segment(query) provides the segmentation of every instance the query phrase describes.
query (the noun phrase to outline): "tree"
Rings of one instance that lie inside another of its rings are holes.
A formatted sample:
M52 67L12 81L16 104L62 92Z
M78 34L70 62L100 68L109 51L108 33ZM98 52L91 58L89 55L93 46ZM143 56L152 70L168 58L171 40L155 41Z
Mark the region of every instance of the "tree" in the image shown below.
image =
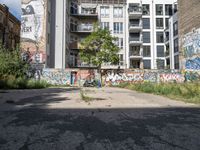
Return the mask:
M80 57L82 61L89 64L89 65L93 65L97 67L101 76L101 70L102 64L106 63L110 63L114 65L119 63L119 57L118 55L119 49L115 42L117 39L117 38L112 36L109 30L100 28L98 25L94 25L94 31L81 42L81 44Z

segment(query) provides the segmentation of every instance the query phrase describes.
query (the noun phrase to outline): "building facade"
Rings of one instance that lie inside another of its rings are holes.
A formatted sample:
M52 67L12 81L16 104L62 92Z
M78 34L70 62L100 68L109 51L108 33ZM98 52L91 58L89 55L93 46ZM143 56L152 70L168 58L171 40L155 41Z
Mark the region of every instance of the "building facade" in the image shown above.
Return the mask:
M166 49L164 38L164 30L168 25L168 21L170 17L176 12L177 7L176 0L151 0L153 1L145 0L127 0L128 11L127 32L128 33L127 40L127 60L128 68L151 69L166 69L167 64L167 60L165 55Z
M165 40L166 50L165 54L166 56L166 60L167 68L170 69L180 69L179 54L179 45L178 28L178 13L176 13L171 17L170 17L169 21L168 28L165 29Z
M179 11L178 16L179 14L179 39L180 45L179 43L180 49L180 55L181 69L192 70L200 70L200 10L199 12L200 5L200 1L198 0L189 0L191 1L183 0L178 0L178 5Z
M110 1L102 0L79 0L75 1L71 1L70 18L70 67L87 67L88 65L81 62L78 56L79 48L78 49L80 41L90 34L93 30L93 24L98 23L102 28L106 28L110 30L112 35L116 37L117 37L117 39L116 44L119 46L120 50L119 55L120 61L119 65L115 66L111 66L109 63L103 65L103 68L125 68L126 63L125 59L126 49L125 41L126 37L125 22L126 24L126 2L123 0L108 0Z
M9 12L9 8L5 5L1 5L0 3L0 41L1 45L8 49L13 49L19 46L20 40L20 28L21 24L19 20Z
M33 43L44 43L43 49L45 49L46 67L51 68L61 68L88 67L88 65L80 61L79 54L79 45L81 41L93 31L93 24L98 23L103 28L108 28L113 36L117 37L116 45L119 46L120 50L119 55L120 61L119 65L111 66L109 63L102 66L106 69L120 68L124 69L128 68L139 69L165 69L168 64L168 59L165 54L167 50L164 39L164 32L169 24L168 20L176 11L177 7L176 0L131 0L68 0L70 1L62 0L29 0L28 4L32 3L41 2L45 5L39 9L44 9L44 20L45 24L43 24L44 38L32 39ZM35 49L37 50L40 44L36 44ZM27 0L23 0L27 3ZM39 34L31 33L35 35Z

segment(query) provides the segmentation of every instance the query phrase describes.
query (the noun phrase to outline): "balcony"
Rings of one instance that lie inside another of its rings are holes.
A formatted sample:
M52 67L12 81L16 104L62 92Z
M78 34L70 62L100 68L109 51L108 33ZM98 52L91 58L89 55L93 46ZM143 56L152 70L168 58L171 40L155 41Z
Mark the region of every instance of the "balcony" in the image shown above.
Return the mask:
M76 18L82 19L80 18L85 19L89 19L87 18L92 19L98 19L98 14L95 8L83 8L79 11L81 12L77 12L76 10L76 13L71 13L71 16L78 17Z
M130 37L129 40L129 45L131 46L135 46L142 45L143 42L142 37Z
M135 50L134 51L130 51L130 56L129 54L130 58L131 59L142 59L143 58L142 53L141 51Z
M136 7L131 7L128 9L129 15L130 20L131 19L135 19L143 17L142 16L142 8L138 6Z
M140 32L142 29L142 24L141 23L137 24L130 23L129 26L129 32Z
M81 24L77 26L76 29L70 31L73 33L76 33L89 34L92 32L93 32L93 24Z

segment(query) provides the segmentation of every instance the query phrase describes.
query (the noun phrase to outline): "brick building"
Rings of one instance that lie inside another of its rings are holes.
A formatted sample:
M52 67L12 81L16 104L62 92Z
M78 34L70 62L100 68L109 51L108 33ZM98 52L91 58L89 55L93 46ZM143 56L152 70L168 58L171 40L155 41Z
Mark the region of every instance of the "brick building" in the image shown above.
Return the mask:
M15 48L20 42L20 32L21 24L19 20L13 15L9 12L9 8L5 5L0 4L0 43L6 47L6 48L11 49Z
M194 70L200 70L200 8L200 1L198 0L189 0L191 1L185 0L180 0L178 1L179 13L179 37L180 41L179 39L180 45L179 43L181 53L180 56L181 65L181 69Z

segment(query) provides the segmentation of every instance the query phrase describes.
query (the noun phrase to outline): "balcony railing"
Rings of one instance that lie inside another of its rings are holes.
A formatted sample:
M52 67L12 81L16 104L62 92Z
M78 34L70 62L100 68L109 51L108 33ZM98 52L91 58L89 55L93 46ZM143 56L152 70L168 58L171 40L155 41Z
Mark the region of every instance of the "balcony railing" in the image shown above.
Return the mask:
M129 30L132 31L138 31L142 30L142 24L141 23L135 24L137 23L130 23L129 26Z
M89 33L93 31L93 24L81 24L77 26L76 30L72 30L72 32L82 32Z
M143 43L142 36L138 37L130 37L129 40L129 44L132 45L141 45Z

